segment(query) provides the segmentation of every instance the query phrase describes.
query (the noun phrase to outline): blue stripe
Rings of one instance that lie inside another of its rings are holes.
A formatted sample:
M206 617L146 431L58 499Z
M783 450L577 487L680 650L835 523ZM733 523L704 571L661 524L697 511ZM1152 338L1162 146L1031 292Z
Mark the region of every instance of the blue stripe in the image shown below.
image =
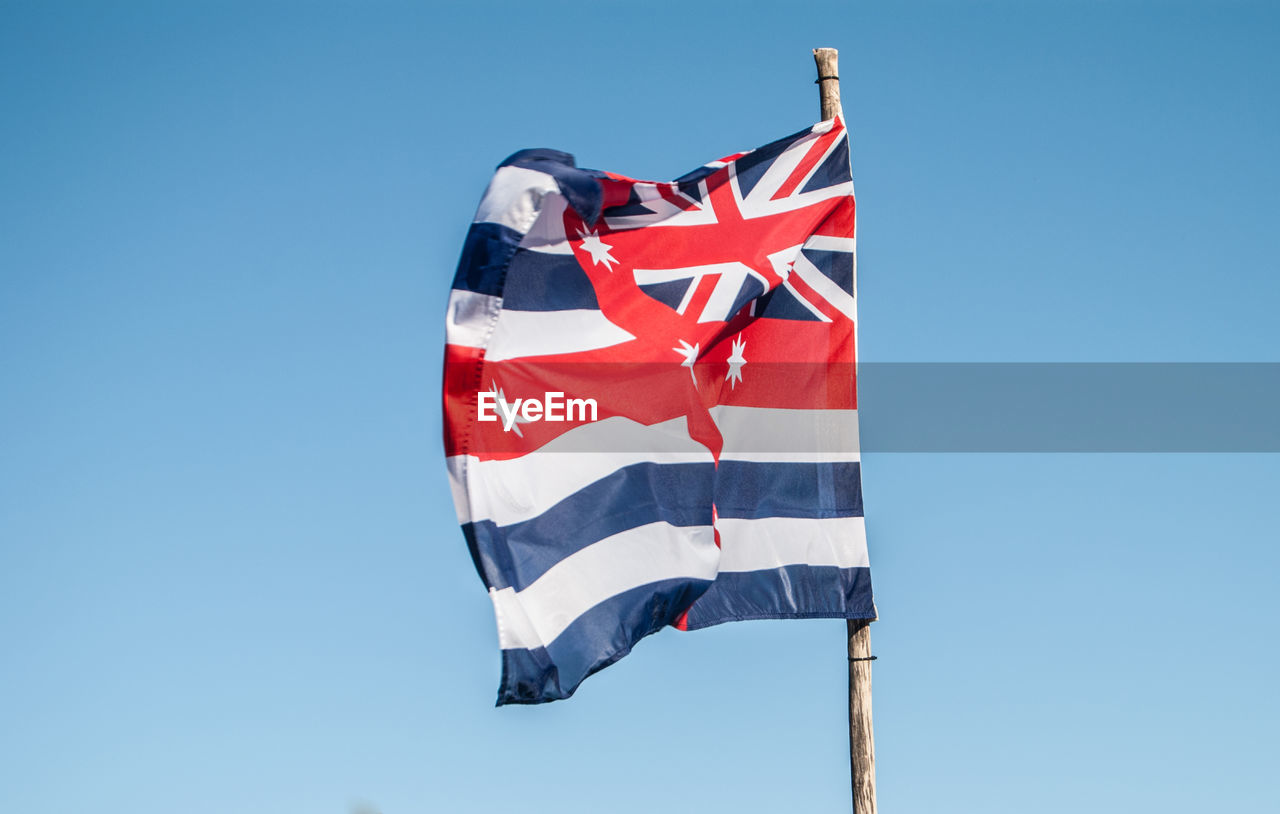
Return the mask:
M597 171L577 168L574 157L569 153L543 148L519 150L507 158L499 166L516 166L543 172L554 177L560 190L572 208L581 216L588 226L592 225L599 217L603 201L603 189L599 179L603 176Z
M659 464L643 463L624 467L571 495L533 519L501 527L487 519L462 525L475 565L489 588L523 590L565 557L614 534L661 520L676 526L712 526L711 504L715 470L712 463Z
M820 272L838 285L842 290L851 295L854 293L854 256L852 252L818 250L814 249L803 249L802 253Z
M833 566L790 565L782 568L761 571L720 573L710 588L692 606L687 619L688 629L698 629L726 622L754 619L821 618L873 619L877 616L873 600L870 571L868 567L840 568Z
M713 167L704 165L673 180L675 180L682 192L690 195L701 202L701 197L697 188L699 182L721 169L720 167Z
M647 207L641 202L637 188L633 185L629 191L628 199L625 203L610 207L606 209L607 216L611 218L638 215L654 215L654 210Z
M600 309L595 291L587 275L573 255L555 254L519 249L511 259L503 292L503 308L509 310L532 311L546 311L580 309Z
M693 178L701 171L695 171L677 180L677 187L679 191L699 203L702 203L702 198L700 186L697 178Z
M452 286L456 290L465 290L488 295L501 295L508 266L517 249L522 237L520 233L508 227L493 223L481 222L472 224L468 232Z
M741 197L746 198L754 187L777 158L797 141L811 134L812 127L801 131L763 146L733 161Z
M727 312L729 316L737 314L739 310L749 302L766 293L765 285L753 276L748 276L744 281L733 303Z
M799 301L791 291L783 286L778 286L757 299L754 310L755 317L799 321L821 321L821 317L815 314Z
M864 513L858 462L750 462L725 460L716 469L712 463L655 464L643 463L624 467L570 495L533 519L503 526L486 519L464 524L462 529L476 567L487 587L525 589L565 557L614 534L661 520L676 526L710 526L712 498L720 517L753 519L765 517L822 518L859 517Z
M679 306L692 283L692 279L684 279L650 284L638 285L641 292L675 310L679 308Z
M502 677L496 705L541 703L570 697L586 677L625 656L639 640L671 623L712 584L708 581L684 578L655 582L616 595L594 606L576 619L546 648L502 650Z
M725 518L744 518L779 517L812 518L863 517L863 506L859 462L788 463L732 461L720 461L716 476L715 500L718 516Z
M549 148L526 148L518 151L509 156L498 165L499 169L506 166L516 166L546 171L545 167L551 164L563 165L571 168L576 167L575 157L571 154L566 152Z
M847 130L845 135L841 136L837 145L813 174L807 184L800 190L801 194L852 181Z

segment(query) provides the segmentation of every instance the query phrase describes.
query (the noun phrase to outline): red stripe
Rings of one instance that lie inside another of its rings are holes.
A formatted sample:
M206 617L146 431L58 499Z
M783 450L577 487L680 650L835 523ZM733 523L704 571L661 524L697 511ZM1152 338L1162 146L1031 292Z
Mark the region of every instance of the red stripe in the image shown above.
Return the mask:
M672 626L679 630L686 631L688 630L688 609L679 615L676 620L672 622Z
M794 409L851 409L855 407L852 335L837 345L832 358L846 358L841 362L762 361L752 357L758 345L748 338L741 380L727 381L729 366L725 361L705 361L698 364L699 389L694 391L687 369L677 365L580 365L569 363L542 363L516 371L501 363L484 365L484 379L480 388L470 385L474 379L451 370L445 400L445 449L448 456L467 454L482 460L512 459L541 449L564 434L588 423L584 420L553 422L541 420L517 424L521 432L506 431L500 421L478 422L476 411L477 391L488 390L491 380L498 381L509 403L530 397L542 400L548 391L560 391L568 397L596 399L598 421L620 415L647 426L684 416L690 437L705 444L713 453L718 451L721 439L707 409L717 404ZM606 436L597 449L584 451L606 453L613 451ZM573 382L590 382L575 391Z
M446 344L445 349L443 391L443 414L444 444L446 457L467 453L469 429L475 422L476 396L484 363L484 349Z
M832 129L816 141L787 179L770 200L779 200L792 194L799 185L826 155L830 146L839 136L843 130L842 123L838 119L834 121Z
M839 205L832 211L818 228L813 231L815 235L842 237L854 237L856 233L856 222L855 218L856 208L855 198L849 196L842 199Z
M834 323L847 320L845 316L833 305L815 291L798 275L798 274L792 273L788 279L788 283L795 291L801 297Z

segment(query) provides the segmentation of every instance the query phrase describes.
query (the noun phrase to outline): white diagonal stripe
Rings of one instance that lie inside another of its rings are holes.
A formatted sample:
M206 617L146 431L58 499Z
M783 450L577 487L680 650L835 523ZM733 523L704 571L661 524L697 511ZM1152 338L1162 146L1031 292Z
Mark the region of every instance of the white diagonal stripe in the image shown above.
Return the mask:
M856 303L854 297L821 271L801 253L797 256L793 269L793 274L797 275L813 290L843 314L852 319L856 318Z

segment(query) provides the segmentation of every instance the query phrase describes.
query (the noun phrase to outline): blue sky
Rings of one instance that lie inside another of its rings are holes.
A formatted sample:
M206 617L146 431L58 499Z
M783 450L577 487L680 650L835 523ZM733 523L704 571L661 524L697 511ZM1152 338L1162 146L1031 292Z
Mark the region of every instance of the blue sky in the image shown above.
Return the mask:
M839 811L848 805L842 624L830 622L749 623L653 636L563 704L493 709L499 659L489 605L454 521L441 457L438 398L444 301L463 236L492 166L519 147L557 146L590 166L658 180L800 129L817 118L811 47L838 46L859 200L861 352L868 361L1280 361L1280 229L1280 14L1268 3L973 2L813 3L2 3L0 7L0 796L0 810L32 812L342 812L366 804L384 812ZM1274 811L1280 685L1276 455L866 454L867 520L881 621L873 627L880 805L891 812Z

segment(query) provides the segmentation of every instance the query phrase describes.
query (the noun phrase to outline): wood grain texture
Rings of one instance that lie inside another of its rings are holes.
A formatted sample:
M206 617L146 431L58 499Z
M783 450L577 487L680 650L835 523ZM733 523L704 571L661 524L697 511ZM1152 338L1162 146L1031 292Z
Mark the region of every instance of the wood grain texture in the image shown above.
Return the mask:
M872 720L871 667L870 620L849 620L847 624L849 667L849 722L853 809L856 814L876 814L876 805L874 739Z
M833 48L818 48L813 50L813 54L817 68L821 107L821 117L824 121L842 114L840 96L838 64L838 51Z

